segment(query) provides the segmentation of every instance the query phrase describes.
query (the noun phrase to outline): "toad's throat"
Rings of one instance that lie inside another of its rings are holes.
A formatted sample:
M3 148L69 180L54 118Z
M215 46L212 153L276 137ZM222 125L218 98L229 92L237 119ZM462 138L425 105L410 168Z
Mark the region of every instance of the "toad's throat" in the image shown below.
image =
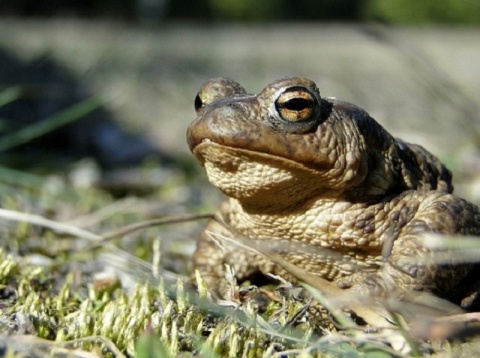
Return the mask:
M322 182L321 173L307 167L300 163L273 155L225 146L209 140L205 140L194 148L193 152L204 165L210 182L229 196L246 202L269 203L273 200L277 202L284 198L294 202L294 198L301 199L315 191Z

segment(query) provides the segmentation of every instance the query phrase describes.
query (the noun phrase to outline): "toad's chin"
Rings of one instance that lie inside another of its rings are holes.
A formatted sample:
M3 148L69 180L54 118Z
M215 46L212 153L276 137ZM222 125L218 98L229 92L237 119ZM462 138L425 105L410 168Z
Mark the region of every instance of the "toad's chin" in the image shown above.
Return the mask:
M258 204L274 205L284 201L292 202L312 194L316 186L320 184L317 172L298 163L268 154L230 147L218 144L209 140L205 140L195 147L193 151L205 167L210 182L217 187L228 196L245 202L254 201Z

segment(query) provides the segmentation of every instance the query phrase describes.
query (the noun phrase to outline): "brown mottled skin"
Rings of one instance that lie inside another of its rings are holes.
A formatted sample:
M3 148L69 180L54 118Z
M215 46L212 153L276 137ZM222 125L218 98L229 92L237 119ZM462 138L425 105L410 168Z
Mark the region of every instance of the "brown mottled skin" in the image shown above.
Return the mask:
M229 197L222 205L219 214L228 225L256 242L278 252L287 260L310 272L337 283L342 288L370 285L387 289L392 285L403 288L431 291L446 296L466 275L472 266L457 264L437 265L424 259L429 250L418 239L422 232L480 235L480 212L476 206L452 194L451 173L437 158L420 146L407 143L393 137L363 110L349 103L330 98L322 98L314 82L304 78L286 78L269 84L257 95L248 94L239 84L229 79L211 79L203 85L195 101L198 116L188 128L187 136L190 149L206 169L210 181ZM212 290L225 295L225 263L233 267L238 281L253 280L260 275L271 273L296 281L280 268L263 257L218 240L219 235L234 235L213 219L207 226L198 243L193 263Z

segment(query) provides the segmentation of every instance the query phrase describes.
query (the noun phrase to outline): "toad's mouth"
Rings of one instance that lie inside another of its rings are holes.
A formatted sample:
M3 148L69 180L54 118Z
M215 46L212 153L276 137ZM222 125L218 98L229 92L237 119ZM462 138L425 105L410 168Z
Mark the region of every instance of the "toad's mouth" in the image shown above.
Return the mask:
M243 172L249 168L256 171L260 170L262 166L277 167L288 171L292 170L297 171L299 170L309 172L312 174L316 172L314 169L309 168L303 164L274 154L239 148L217 143L209 139L203 139L200 144L193 148L193 152L198 159L204 166L208 165L212 165L226 172Z
M193 152L205 167L210 182L221 190L227 195L241 200L245 199L266 200L272 196L285 195L298 195L303 196L307 190L304 188L315 188L314 181L318 185L320 173L297 162L280 157L274 155L221 145L205 138L201 143L194 147Z

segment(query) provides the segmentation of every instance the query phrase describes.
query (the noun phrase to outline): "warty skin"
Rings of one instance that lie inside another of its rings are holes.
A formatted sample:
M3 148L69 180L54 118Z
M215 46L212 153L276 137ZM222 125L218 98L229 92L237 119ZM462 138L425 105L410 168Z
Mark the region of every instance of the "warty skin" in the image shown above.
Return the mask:
M269 84L257 95L248 94L238 83L229 79L219 78L210 80L203 85L195 101L198 116L188 128L187 138L190 149L205 168L210 182L228 196L218 212L227 227L214 220L210 221L200 238L194 258L194 267L199 270L210 289L222 296L226 295L225 263L234 268L238 282L253 280L268 273L280 275L295 283L295 278L265 258L231 244L219 243L216 238L223 236L234 237L236 231L261 245L265 245L279 253L287 260L310 272L332 281L342 288L363 287L384 291L393 286L407 290L427 290L447 297L474 266L461 264L438 265L427 261L431 250L423 245L420 237L422 233L476 235L480 234L480 213L478 207L452 194L451 173L438 159L420 146L407 143L392 136L363 110L352 104L321 96L314 82L304 78L286 78Z

